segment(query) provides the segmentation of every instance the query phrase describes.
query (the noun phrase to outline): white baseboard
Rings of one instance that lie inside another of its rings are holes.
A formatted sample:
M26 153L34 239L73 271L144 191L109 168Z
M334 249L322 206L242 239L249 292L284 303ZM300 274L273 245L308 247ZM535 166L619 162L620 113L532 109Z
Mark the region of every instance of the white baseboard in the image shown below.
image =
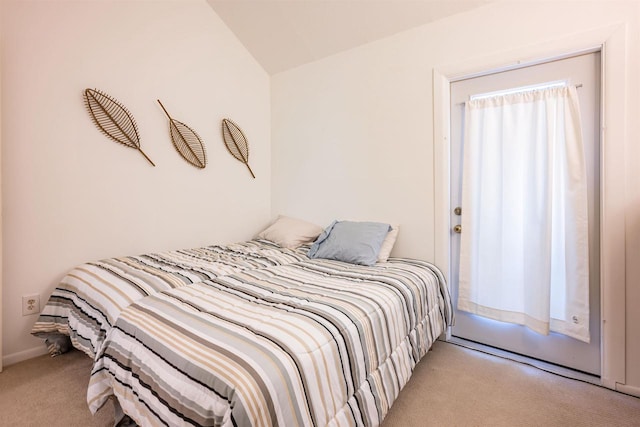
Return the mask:
M620 392L631 395L633 396L640 397L640 387L631 386L618 383L616 383L616 385L615 389Z
M42 345L37 347L3 356L2 361L3 367L9 366L16 363L36 357L47 354L47 349L45 345Z

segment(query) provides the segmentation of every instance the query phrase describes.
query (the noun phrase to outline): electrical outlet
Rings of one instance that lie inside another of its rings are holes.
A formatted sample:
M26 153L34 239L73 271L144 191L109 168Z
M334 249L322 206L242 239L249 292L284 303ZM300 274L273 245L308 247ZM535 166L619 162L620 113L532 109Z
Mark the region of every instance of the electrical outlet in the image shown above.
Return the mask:
M22 297L22 315L25 316L33 314L36 314L40 312L40 300L39 295L36 294L32 295L26 295Z

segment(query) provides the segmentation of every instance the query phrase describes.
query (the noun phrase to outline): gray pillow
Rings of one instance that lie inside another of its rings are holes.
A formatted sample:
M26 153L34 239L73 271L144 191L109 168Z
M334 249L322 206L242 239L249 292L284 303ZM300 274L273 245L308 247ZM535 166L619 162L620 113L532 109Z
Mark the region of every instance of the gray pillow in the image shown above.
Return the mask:
M389 224L370 222L335 221L315 240L308 253L309 258L319 258L337 260L350 263L370 266L375 264L383 242L391 228Z

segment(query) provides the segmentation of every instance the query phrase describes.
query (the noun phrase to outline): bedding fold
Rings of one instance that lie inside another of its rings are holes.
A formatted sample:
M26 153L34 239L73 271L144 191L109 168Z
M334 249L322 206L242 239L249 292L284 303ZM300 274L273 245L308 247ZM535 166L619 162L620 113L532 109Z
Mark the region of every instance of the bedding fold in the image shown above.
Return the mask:
M53 356L66 352L73 346L94 358L106 335L123 309L143 297L162 291L196 283L248 269L260 269L305 260L307 248L291 249L282 248L266 240L253 240L247 242L171 251L107 259L80 265L68 272L54 290L32 329L32 334L45 340L49 353Z
M108 333L94 364L87 396L90 410L94 413L113 395L125 411L138 425L269 426L304 426L379 425L410 376L416 364L453 320L450 299L444 278L436 267L423 261L390 258L388 262L367 267L326 260L308 260L256 270L248 270L157 293L138 300L124 310Z

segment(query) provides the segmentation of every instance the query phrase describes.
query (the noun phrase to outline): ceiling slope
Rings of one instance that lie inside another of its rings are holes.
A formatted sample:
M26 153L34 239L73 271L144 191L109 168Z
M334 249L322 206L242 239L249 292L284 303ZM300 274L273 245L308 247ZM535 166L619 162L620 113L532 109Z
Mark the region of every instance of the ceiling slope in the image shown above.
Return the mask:
M490 0L207 0L210 5L269 74L273 74L418 26L479 7L491 2Z

